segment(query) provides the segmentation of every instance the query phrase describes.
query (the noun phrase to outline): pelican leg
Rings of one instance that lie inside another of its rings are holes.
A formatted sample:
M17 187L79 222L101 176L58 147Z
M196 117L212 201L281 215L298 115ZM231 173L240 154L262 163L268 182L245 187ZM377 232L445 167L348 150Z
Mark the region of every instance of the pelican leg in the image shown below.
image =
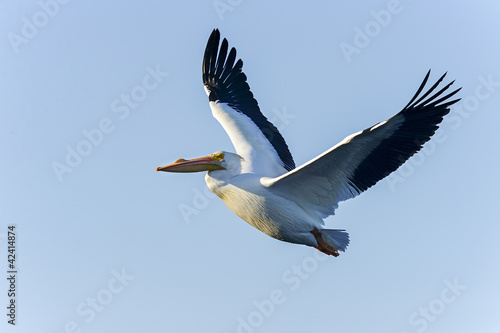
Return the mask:
M334 249L331 245L327 244L323 239L318 229L313 229L313 230L309 232L314 236L318 244L318 247L314 247L318 250L328 255L333 255L334 257L338 257L339 255L338 251Z

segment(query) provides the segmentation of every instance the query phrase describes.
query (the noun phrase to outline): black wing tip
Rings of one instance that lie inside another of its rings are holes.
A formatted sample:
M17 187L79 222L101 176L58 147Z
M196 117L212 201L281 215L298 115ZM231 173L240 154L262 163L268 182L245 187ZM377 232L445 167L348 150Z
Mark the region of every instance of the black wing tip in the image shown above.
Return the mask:
M431 73L431 69L429 69L417 91L408 104L404 107L402 111L426 107L440 108L443 107L447 108L449 106L459 101L461 98L451 101L445 101L457 93L462 89L461 87L453 91L447 95L443 97L440 96L451 86L456 82L453 80L442 88L436 93L430 97L426 98L428 96L437 88L444 79L449 72L445 72L424 94L420 95L426 85ZM443 104L438 104L443 102Z
M359 192L366 190L397 169L406 161L423 147L424 143L428 142L435 133L443 119L450 111L449 107L459 101L460 98L450 100L452 96L458 93L461 89L461 87L449 93L445 92L455 82L453 81L447 84L437 92L428 97L439 85L445 77L447 73L443 74L425 93L421 94L430 76L431 71L429 70L423 80L416 93L408 104L398 115L403 116L403 121L399 127L395 130L391 136L383 140L365 159L354 171L349 179L353 188Z
M214 28L209 38L209 41L215 39L220 39L220 32L218 28Z
M229 43L225 37L220 44L220 33L218 29L214 29L211 34L208 40L204 55L202 69L202 75L203 83L207 90L209 95L209 101L216 102L226 103L235 110L249 117L261 130L264 135L275 149L285 168L289 171L295 168L294 162L290 152L283 138L276 127L271 123L267 119L260 111L258 104L252 93L248 84L246 75L242 72L243 62L241 59L236 60L236 50L233 46L228 53Z
M229 49L229 43L225 37L220 44L220 33L218 29L214 29L209 37L205 51L203 60L202 73L203 83L209 92L209 97L210 101L218 101L235 106L239 100L234 98L243 94L247 97L251 96L250 88L246 82L246 77L242 71L243 63L241 59L236 60L236 49L233 47Z
M214 29L210 35L209 40L208 38L207 48L213 48L214 46L217 48L219 43L220 37L220 32L218 29Z
M205 50L202 65L202 75L203 83L208 89L215 88L220 80L224 81L227 80L230 75L237 71L241 72L241 70L243 63L240 58L234 65L234 61L236 57L236 50L233 46L227 53L229 44L225 37L220 43L220 32L218 29L214 29L209 38Z

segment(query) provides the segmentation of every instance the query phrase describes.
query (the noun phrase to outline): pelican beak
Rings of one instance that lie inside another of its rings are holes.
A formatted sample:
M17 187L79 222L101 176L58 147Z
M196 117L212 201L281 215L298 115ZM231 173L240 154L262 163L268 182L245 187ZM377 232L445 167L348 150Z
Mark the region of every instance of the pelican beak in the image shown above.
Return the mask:
M175 172L181 172L185 173L190 172L195 172L215 170L221 170L226 168L221 166L219 161L212 158L212 154L207 156L188 160L179 159L172 164L156 168L156 171Z

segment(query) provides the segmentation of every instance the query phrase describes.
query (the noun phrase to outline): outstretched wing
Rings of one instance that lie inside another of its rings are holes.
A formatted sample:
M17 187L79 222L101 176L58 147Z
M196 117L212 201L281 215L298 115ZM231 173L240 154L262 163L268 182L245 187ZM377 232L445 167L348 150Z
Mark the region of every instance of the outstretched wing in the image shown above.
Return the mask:
M236 58L236 48L231 48L228 55L228 43L225 38L219 48L220 33L216 28L209 38L204 55L203 64L203 83L208 96L213 115L221 124L230 138L238 154L244 158L246 162L247 172L273 171L262 167L267 166L271 168L278 166L277 170L281 170L280 174L294 169L295 165L291 154L285 141L275 126L262 114L246 80L246 76L242 71L243 63L241 59L235 62Z
M428 97L438 86L445 76L445 74L426 92L420 96L429 78L430 70L412 99L398 114L369 128L349 136L332 148L319 156L290 172L276 178L263 179L262 183L270 189L315 211L323 218L333 214L339 202L355 197L394 171L413 155L420 150L436 131L444 116L449 113L449 106L455 103L460 99L448 100L460 90L459 89L442 96L453 82L445 86L434 94Z

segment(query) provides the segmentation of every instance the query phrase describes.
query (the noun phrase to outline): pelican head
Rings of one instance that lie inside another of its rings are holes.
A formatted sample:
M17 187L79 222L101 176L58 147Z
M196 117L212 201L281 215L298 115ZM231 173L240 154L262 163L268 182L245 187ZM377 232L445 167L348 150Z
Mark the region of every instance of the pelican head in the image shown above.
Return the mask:
M156 171L175 172L181 172L185 173L207 171L226 170L232 173L238 173L241 169L241 163L242 159L239 155L232 153L223 151L219 151L203 157L186 160L184 159L178 159L172 164L157 168Z

